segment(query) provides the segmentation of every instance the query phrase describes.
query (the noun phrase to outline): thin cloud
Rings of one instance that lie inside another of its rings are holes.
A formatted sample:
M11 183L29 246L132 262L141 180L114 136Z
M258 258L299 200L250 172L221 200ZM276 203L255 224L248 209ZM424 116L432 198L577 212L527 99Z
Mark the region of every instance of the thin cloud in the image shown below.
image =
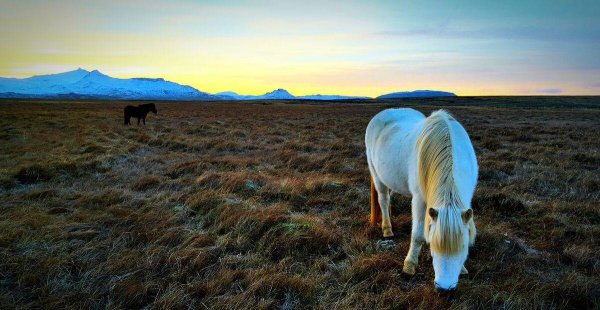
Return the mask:
M598 83L591 83L586 85L585 88L598 89L600 89L600 82L596 82Z
M536 93L543 94L558 94L562 93L562 90L560 89L554 88L551 88L547 89L540 89L536 91Z
M113 57L138 55L143 54L143 51L135 49L113 50L84 50L74 49L59 47L54 47L46 42L42 42L38 45L41 46L30 51L35 54L48 55L72 55L95 56L106 56Z
M133 76L138 75L143 76L156 72L156 68L149 66L129 66L107 65L64 65L43 64L31 66L14 68L10 70L10 77L25 77L42 74L53 74L71 71L81 67L89 71L96 69L106 74L117 76Z
M600 43L600 32L584 29L574 31L571 29L554 29L547 27L542 28L529 26L494 28L483 28L472 30L466 30L454 28L443 25L444 26L413 28L402 30L390 30L374 32L373 35L378 36L409 37L426 37L452 39L493 39L514 40L545 41L578 42L576 41L595 42Z
M49 74L60 73L68 71L75 70L80 66L78 65L65 65L43 64L39 64L41 65L36 65L24 67L13 68L9 70L12 73L19 76L30 74Z
M42 48L34 51L36 52L34 53L41 54L59 55L66 54L75 54L79 52L77 52L69 49L51 48Z

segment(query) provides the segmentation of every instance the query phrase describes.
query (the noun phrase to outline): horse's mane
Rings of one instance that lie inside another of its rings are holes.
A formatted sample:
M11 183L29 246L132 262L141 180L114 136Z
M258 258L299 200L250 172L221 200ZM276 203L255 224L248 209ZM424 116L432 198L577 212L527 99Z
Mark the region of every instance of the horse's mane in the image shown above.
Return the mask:
M431 114L425 121L424 128L417 141L419 182L428 208L436 207L438 213L436 227L430 242L431 249L436 252L446 254L455 254L463 248L462 238L463 212L468 208L461 199L454 177L453 149L449 122L456 121L450 114L442 109ZM425 235L429 237L429 232L431 218L426 215L425 224ZM475 230L472 218L469 223L472 226L470 230L470 241L474 242Z

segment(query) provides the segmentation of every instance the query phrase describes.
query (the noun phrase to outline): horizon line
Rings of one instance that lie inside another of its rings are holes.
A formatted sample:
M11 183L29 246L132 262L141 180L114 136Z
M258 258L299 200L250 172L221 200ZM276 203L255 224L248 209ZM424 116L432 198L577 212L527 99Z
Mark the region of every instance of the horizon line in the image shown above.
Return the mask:
M260 96L278 90L284 90L296 97L301 96L318 96L316 95L331 96L364 97L355 99L377 99L377 97L389 94L403 92L426 91L439 91L452 93L457 97L563 97L595 97L600 96L600 94L573 94L565 93L560 89L541 89L537 92L517 94L495 93L462 94L451 90L441 90L430 88L396 90L391 92L384 92L377 96L364 95L358 94L350 94L336 93L332 94L322 92L294 95L296 92L287 87L282 87L266 88L263 92L251 94L245 94L229 89L214 92L204 91L200 87L194 86L188 83L183 84L174 80L161 77L146 77L142 76L128 77L120 77L118 73L113 75L106 74L97 69L89 70L79 66L75 69L64 71L56 71L49 73L41 73L28 76L18 75L20 76L0 76L0 78L22 80L34 77L59 74L73 72L81 70L91 73L95 71L112 78L121 79L161 79L184 86L188 86L207 94L214 95L225 92L232 92L241 96ZM416 97L419 98L426 98L424 97ZM544 92L550 90L550 92ZM25 100L27 97L23 97Z

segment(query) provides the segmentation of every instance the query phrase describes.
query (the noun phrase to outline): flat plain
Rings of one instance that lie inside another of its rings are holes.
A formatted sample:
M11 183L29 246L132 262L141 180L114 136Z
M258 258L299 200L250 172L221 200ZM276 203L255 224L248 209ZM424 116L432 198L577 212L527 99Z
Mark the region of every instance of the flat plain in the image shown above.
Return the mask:
M132 102L4 100L0 104L0 308L59 308L256 309L260 308L395 309L409 308L576 309L600 308L600 97L461 97L452 99L367 101L325 103L292 101L246 102L157 102L158 115L149 114L146 126L123 126L123 107ZM439 296L433 289L433 271L428 247L424 246L416 276L406 277L401 272L410 237L410 198L393 195L392 206L395 246L382 247L380 229L369 226L369 177L364 150L364 132L368 121L381 110L391 107L411 107L426 113L444 107L464 125L474 144L480 167L479 183L472 203L478 234L466 265L471 274L461 278L457 292L450 296Z

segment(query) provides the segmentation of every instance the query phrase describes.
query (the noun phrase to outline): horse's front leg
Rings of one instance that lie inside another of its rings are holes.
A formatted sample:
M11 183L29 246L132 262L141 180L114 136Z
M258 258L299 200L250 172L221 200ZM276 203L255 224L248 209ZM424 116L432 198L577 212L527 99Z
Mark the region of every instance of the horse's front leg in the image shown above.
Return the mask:
M145 117L143 117L142 120L143 120L143 124L146 125L145 122Z
M411 204L412 214L412 222L411 241L408 253L404 261L403 272L407 274L414 275L416 272L416 268L418 264L418 260L422 246L425 242L424 229L424 222L426 207L424 200L418 195L413 195Z
M140 118L137 118L137 125L140 125Z

